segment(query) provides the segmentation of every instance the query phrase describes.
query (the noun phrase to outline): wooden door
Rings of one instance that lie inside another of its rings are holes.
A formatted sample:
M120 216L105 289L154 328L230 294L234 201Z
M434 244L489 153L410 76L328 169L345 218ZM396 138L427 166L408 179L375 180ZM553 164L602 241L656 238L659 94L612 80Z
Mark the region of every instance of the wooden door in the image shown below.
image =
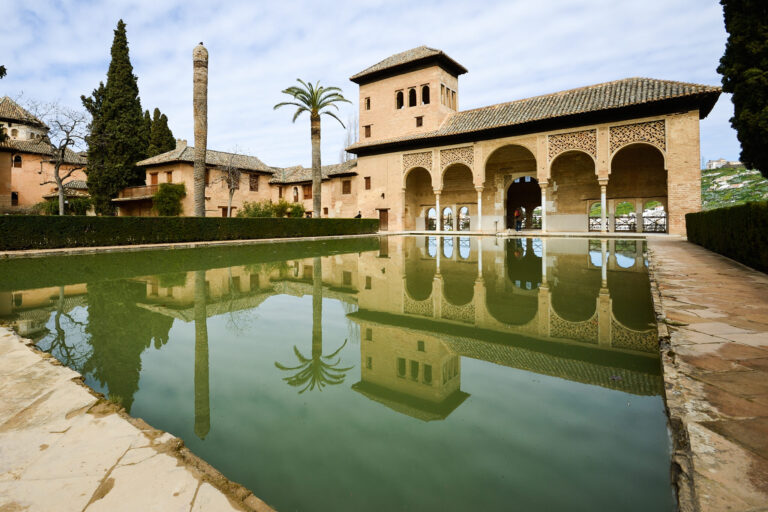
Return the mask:
M380 230L383 231L387 231L388 229L388 210L382 209L383 210L379 210Z

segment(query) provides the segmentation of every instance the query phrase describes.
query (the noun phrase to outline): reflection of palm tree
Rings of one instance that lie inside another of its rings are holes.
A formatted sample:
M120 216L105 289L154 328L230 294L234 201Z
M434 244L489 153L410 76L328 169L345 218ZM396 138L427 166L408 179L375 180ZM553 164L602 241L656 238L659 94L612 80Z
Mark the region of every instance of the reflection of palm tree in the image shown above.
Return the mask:
M344 382L345 374L352 367L339 368L340 357L336 357L346 344L347 340L333 353L326 356L322 356L322 263L320 257L315 257L313 263L313 310L312 351L311 358L305 357L294 345L294 352L300 364L292 367L285 366L275 361L275 366L281 370L298 372L283 379L290 385L296 387L301 387L300 394L308 389L313 391L316 387L320 390L327 385L336 385Z
M207 324L205 270L195 272L195 297L194 306L195 328L195 362L194 373L195 417L194 431L199 438L204 439L210 429L209 377L208 341Z

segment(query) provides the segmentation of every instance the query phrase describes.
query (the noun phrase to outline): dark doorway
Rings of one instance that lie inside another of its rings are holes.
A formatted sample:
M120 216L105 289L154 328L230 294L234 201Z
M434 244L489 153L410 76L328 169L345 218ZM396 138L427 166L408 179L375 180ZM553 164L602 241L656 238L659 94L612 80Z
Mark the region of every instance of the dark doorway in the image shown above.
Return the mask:
M387 231L388 229L388 210L384 209L379 210L380 231Z
M506 225L508 229L515 229L514 213L516 209L521 209L523 216L523 229L540 228L540 215L536 216L534 210L541 205L541 190L537 180L530 176L523 176L515 179L507 192Z

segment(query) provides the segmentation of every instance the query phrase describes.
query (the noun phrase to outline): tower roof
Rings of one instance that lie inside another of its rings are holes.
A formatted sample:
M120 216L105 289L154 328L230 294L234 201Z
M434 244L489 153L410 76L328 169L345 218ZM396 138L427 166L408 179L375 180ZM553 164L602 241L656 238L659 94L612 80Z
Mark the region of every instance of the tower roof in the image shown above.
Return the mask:
M0 120L10 121L28 125L37 126L43 128L48 128L43 122L10 98L11 97L5 96L0 99Z
M399 53L395 54L352 76L350 80L360 85L379 79L435 64L439 65L449 72L457 76L468 72L465 68L446 54L441 50L422 45L418 47Z

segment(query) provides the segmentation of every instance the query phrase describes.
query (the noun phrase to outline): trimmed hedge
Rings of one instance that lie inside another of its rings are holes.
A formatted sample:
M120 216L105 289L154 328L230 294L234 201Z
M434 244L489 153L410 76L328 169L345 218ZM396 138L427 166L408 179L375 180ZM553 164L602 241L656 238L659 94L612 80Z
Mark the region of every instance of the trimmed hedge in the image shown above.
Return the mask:
M211 241L274 238L370 234L378 231L378 219L241 218L195 217L80 217L36 216L2 216L0 220L0 250L44 249L57 248Z
M768 202L754 202L735 206L694 213L686 214L686 226L688 240L713 251L724 255L763 272L768 272Z

